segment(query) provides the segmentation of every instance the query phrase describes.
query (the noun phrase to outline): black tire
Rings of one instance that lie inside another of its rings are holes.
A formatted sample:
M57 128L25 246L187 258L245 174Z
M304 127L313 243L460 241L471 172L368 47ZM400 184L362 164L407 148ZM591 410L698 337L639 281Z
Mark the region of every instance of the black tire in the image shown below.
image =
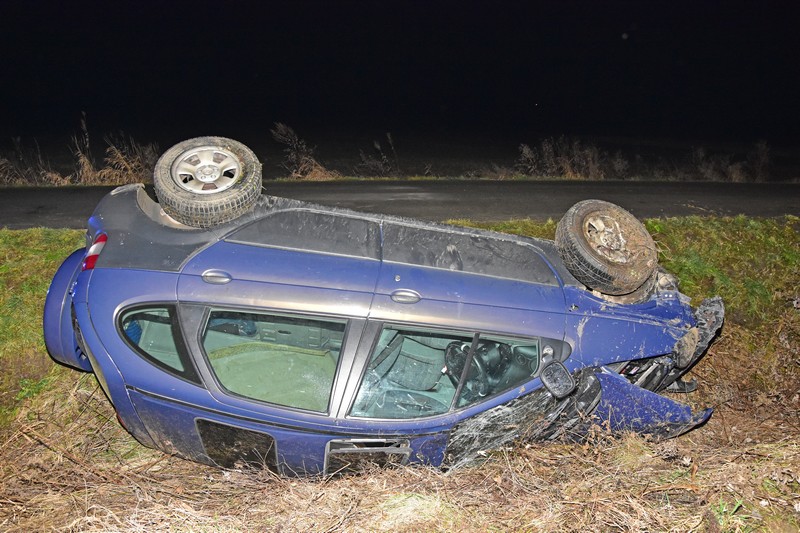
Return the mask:
M207 228L230 221L244 214L252 208L261 193L262 183L261 163L250 149L240 142L222 137L208 136L186 140L170 148L159 158L154 171L154 188L162 209L173 218L184 225L200 228Z
M657 267L657 250L653 240L642 223L627 211L614 204L599 200L586 200L577 203L568 210L557 225L555 242L564 264L576 279L591 289L611 296L632 295L634 300L642 300L646 295L632 293L652 291L652 285L645 291L636 291L655 278L654 273Z

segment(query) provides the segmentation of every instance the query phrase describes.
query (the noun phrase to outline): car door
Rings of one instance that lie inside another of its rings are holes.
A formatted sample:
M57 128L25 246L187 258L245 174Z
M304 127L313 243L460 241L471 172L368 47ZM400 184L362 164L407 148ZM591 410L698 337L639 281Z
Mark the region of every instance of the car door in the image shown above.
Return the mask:
M453 228L433 228L411 224L383 223L383 259L369 318L380 320L398 320L430 325L534 335L562 339L564 334L564 294L552 270L532 245L471 233Z
M285 473L321 471L332 419L330 413L338 408L345 382L337 376L347 376L369 309L379 268L379 225L364 219L343 217L307 210L278 212L241 228L195 255L182 269L177 286L178 310L188 349L206 389L204 393L180 399L171 406L168 424L181 430L207 458L220 464L238 457L224 450L256 447ZM167 431L164 413L169 391L156 392L161 386L153 383L150 396L138 398L137 408L143 419L149 417Z

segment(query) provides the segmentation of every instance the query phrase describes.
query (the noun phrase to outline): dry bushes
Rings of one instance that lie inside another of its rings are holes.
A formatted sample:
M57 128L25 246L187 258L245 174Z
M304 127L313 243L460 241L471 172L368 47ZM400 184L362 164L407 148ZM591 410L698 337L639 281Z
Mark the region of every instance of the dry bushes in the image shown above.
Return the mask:
M744 160L735 160L733 155L725 153L712 153L701 147L693 149L690 158L691 164L695 170L695 179L706 181L723 181L739 183L746 182L763 182L768 179L770 168L770 149L765 141L759 141L746 155Z
M399 177L401 173L399 161L391 133L386 132L386 142L389 150L389 154L383 148L379 140L373 140L373 154L368 154L361 150L359 152L360 162L356 165L354 170L357 175L368 177ZM426 171L430 171L429 167Z
M315 148L308 145L305 140L301 139L292 128L282 123L275 123L270 132L274 140L285 146L283 150L285 155L282 165L289 173L289 178L293 179L313 181L323 181L335 179L340 177L338 173L327 169L317 161L314 154Z
M297 180L316 181L339 179L343 176L338 172L327 168L316 158L315 147L310 146L307 142L298 136L292 128L282 123L275 123L270 132L274 140L284 145L284 160L281 165L289 174L288 178ZM352 167L352 171L356 176L369 177L400 177L402 173L399 165L399 161L391 133L386 133L386 151L379 140L373 140L372 146L373 150L371 154L359 149L359 161ZM430 173L430 168L426 168L426 173Z
M42 154L38 144L34 144L33 148L26 147L20 138L12 138L13 152L5 157L0 156L0 186L23 186L27 185L38 186L56 186L69 184L69 177L62 175L54 170L51 165Z
M669 160L660 157L650 161L638 154L625 154L620 150L610 153L589 142L563 137L547 138L541 141L539 145L532 147L527 144L520 144L516 168L523 176L584 180L623 179L646 179L690 181L747 182L763 182L768 180L770 175L770 149L765 141L760 141L746 154L734 154L717 151L712 152L703 147L693 147L688 157Z
M0 185L14 186L112 185L120 185L134 183L151 182L153 169L160 154L156 144L140 144L124 133L118 133L104 138L106 146L102 166L97 165L93 156L86 119L84 115L79 133L73 136L71 149L75 162L74 170L65 174L54 169L36 144L32 149L25 147L19 138L13 140L14 148L12 154L6 157L0 157Z
M521 173L528 176L561 177L568 179L595 180L602 180L609 174L607 168L608 154L602 152L595 146L591 144L585 144L578 140L570 140L563 136L557 139L553 138L544 139L538 147L532 148L526 144L521 144L519 148L520 155L517 161L517 167ZM617 166L627 168L627 161Z

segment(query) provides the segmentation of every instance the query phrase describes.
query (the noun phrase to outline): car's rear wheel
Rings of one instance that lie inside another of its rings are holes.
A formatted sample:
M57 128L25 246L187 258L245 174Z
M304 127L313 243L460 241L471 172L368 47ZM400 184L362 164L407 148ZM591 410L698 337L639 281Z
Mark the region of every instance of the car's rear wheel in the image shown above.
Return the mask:
M178 222L192 227L207 228L236 219L251 209L260 195L262 184L261 165L254 153L242 143L222 137L209 136L186 140L167 150L156 163L154 174L155 192L164 211Z
M567 268L577 280L592 289L604 294L614 296L632 295L637 301L647 296L639 293L652 291L652 282L646 291L638 291L652 280L657 266L657 252L655 244L644 225L631 214L617 205L599 200L586 200L577 203L567 211L557 226L555 240L559 253Z

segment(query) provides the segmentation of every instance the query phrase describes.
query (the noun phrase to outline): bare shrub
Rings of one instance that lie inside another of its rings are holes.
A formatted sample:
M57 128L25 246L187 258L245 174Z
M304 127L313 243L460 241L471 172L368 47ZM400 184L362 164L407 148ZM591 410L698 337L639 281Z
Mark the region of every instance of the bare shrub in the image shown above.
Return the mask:
M546 173L543 175L550 176L557 175L560 171L560 166L556 154L555 144L552 139L544 139L540 145L541 155L541 159L544 166L543 168Z
M135 183L152 181L153 170L160 154L157 144L140 144L136 142L129 136L121 132L115 135L111 135L105 138L106 146L104 162L106 166L99 171L101 182L118 184Z
M288 171L290 178L295 179L317 181L329 180L338 178L339 174L326 168L316 160L314 155L315 147L309 146L306 141L300 138L292 128L285 124L276 122L270 132L274 140L284 145L283 151L285 155L282 167Z
M534 150L528 145L523 143L519 147L520 154L517 160L516 167L521 173L528 176L541 175L547 175L542 172L541 158L538 152Z
M601 180L605 178L605 173L603 169L601 152L595 145L583 145L580 141L576 140L566 147L561 151L565 160L565 174L568 179L576 179Z
M770 156L770 150L766 141L762 140L757 142L754 148L748 153L747 158L748 165L751 171L753 180L757 182L766 182L769 176Z
M710 154L703 147L692 149L691 160L700 178L708 181L749 182L764 182L769 178L770 150L766 142L761 140L747 153L745 160L735 160L731 154Z
M121 132L105 138L106 147L103 167L97 168L91 153L90 139L85 116L81 119L81 131L72 137L73 153L76 159L76 169L72 182L83 185L119 185L144 182L151 182L154 167L159 155L158 147L154 144L139 145L129 136Z
M728 180L734 183L742 183L746 182L750 180L747 170L743 162L737 162L727 166L726 175Z
M610 166L613 171L614 177L621 179L627 178L630 166L629 161L623 156L621 151L616 151L610 160Z
M693 148L690 157L690 165L694 168L691 178L712 181L741 183L748 182L765 182L769 177L770 155L770 149L765 141L759 141L747 154L745 160L737 160L732 154L712 154L702 147Z
M605 178L606 172L605 168L608 155L591 144L583 144L579 139L571 140L562 136L557 139L549 138L543 140L537 148L532 148L526 144L521 144L519 148L520 154L516 166L522 173L529 176L562 177L570 179L601 180Z
M8 158L0 156L0 185L21 186L30 185L34 186L65 185L70 184L70 176L63 176L52 168L50 164L43 156L37 143L31 148L24 145L21 138L17 137L12 139L14 148L12 153Z
M702 180L709 181L728 181L728 169L731 164L731 159L730 155L713 155L708 153L704 147L697 147L692 150L690 160L695 169L696 173Z
M399 161L391 133L386 133L386 139L389 150L388 155L378 139L373 141L373 154L367 154L362 150L359 151L360 161L355 167L355 173L362 176L379 177L398 177L401 173Z

